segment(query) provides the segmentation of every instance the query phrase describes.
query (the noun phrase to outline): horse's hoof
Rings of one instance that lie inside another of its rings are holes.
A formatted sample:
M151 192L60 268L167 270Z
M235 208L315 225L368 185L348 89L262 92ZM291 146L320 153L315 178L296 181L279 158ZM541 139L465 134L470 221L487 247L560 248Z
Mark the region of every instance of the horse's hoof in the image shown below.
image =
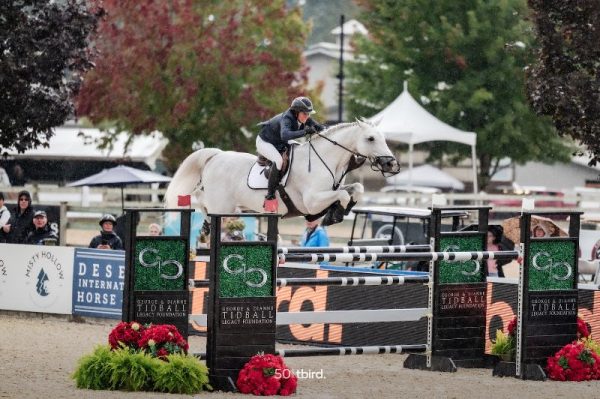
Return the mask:
M265 200L263 206L265 212L270 213L277 213L278 211L278 203L277 199L273 199L271 200Z

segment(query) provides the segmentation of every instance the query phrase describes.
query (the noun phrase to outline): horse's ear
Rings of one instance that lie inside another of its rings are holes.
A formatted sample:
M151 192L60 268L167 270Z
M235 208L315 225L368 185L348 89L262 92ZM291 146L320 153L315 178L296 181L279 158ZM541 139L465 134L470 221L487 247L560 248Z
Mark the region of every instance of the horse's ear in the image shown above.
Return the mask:
M379 124L379 120L377 123L374 123L370 120L363 117L359 117L361 118L356 118L356 120L359 125L360 126L364 128L368 126L369 127L375 127Z

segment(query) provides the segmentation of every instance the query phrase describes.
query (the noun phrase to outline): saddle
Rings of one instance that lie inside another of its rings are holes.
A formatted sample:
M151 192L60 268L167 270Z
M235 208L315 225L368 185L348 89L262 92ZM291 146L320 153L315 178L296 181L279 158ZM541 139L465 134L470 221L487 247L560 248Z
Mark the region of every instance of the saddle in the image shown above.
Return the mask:
M268 185L268 180L271 170L272 162L261 154L257 154L258 158L250 170L248 175L247 182L248 188L256 190L263 189L267 189ZM294 149L295 145L290 145L282 154L283 162L281 174L280 185L285 187L287 181L293 160Z
M258 158L256 163L260 166L264 168L263 173L268 180L271 170L272 162L261 154L257 153ZM282 167L281 174L284 175L287 173L289 164L290 155L289 146L281 153L283 162Z

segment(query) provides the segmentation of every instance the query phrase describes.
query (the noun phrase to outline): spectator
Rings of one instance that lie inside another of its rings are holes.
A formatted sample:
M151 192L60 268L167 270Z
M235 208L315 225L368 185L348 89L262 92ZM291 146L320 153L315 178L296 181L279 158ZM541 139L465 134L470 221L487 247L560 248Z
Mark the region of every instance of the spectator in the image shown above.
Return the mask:
M224 232L221 237L222 241L228 242L235 241L244 241L244 233L245 225L244 221L239 218L229 218L224 224Z
M5 228L10 218L10 212L4 204L5 200L4 194L0 191L0 243L5 243L7 242L9 227Z
M547 236L545 229L539 224L535 226L532 231L532 236L535 238L542 238Z
M306 221L306 228L301 238L300 245L304 247L329 247L329 239L326 231L323 227L319 226L320 219L313 221Z
M504 230L502 226L498 225L488 225L487 240L486 251L502 251L514 249L514 243L504 237ZM490 277L504 277L502 267L510 262L510 260L487 259L487 275Z
M114 216L109 214L105 214L98 223L101 227L101 233L93 238L89 244L89 248L105 249L122 250L124 249L123 244L121 240L117 234L113 231L115 226L118 224Z
M589 259L593 260L600 259L600 238L594 245L592 249L591 258Z
M39 210L34 212L33 218L33 222L35 229L29 233L25 240L25 244L40 245L56 245L58 241L58 235L53 231L48 223L47 215L45 211Z
M27 183L27 179L25 175L24 169L18 164L15 164L13 168L13 175L12 184L15 186L23 186Z
M18 202L12 213L8 224L3 227L4 231L9 234L7 242L12 243L21 244L25 242L25 240L29 233L35 229L33 222L33 210L31 204L31 196L29 192L25 190L21 190L18 195Z
M148 231L148 235L153 236L158 236L162 235L162 228L159 224L155 223L151 223L149 226Z

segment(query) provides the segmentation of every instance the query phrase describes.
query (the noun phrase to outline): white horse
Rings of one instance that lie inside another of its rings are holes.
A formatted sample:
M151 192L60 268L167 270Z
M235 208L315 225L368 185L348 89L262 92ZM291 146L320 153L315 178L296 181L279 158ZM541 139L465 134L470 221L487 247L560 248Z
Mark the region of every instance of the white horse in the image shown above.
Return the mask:
M314 134L311 139L295 148L292 165L285 189L295 207L302 215L317 215L338 201L345 210L351 200L357 203L365 188L359 183L343 185L344 173L347 169L352 157L364 157L370 161L372 167L384 172L395 173L399 172L399 165L386 143L384 136L370 122L358 121L351 123L343 123L329 128L319 134ZM257 160L255 155L221 150L213 148L205 148L192 153L181 164L170 183L166 193L166 206L174 209L177 205L179 195L196 194L202 213L226 214L236 212L236 210L262 212L266 189L250 189L247 184L249 171ZM285 216L289 210L278 194L279 206L279 213Z

